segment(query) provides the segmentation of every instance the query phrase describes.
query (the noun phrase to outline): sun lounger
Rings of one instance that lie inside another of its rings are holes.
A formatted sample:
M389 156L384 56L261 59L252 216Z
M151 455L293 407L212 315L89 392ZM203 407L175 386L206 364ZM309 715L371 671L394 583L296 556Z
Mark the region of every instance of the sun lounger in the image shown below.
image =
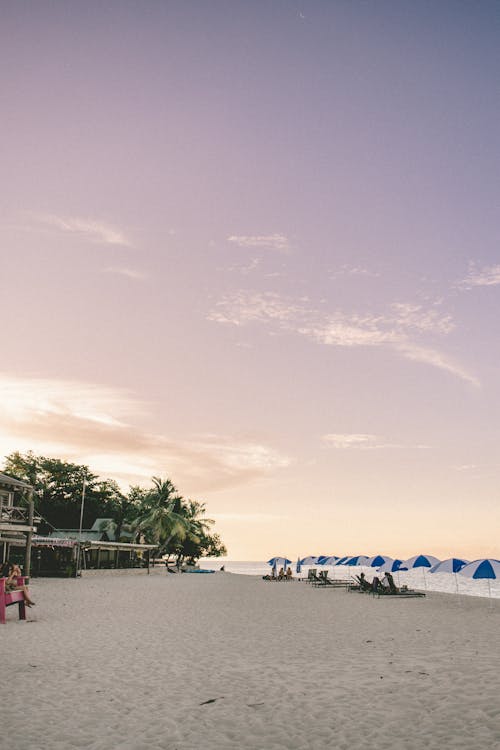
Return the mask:
M315 581L313 581L313 586L321 588L346 588L349 584L349 580L333 579L328 578L328 571L324 570L326 571L321 571L319 575Z

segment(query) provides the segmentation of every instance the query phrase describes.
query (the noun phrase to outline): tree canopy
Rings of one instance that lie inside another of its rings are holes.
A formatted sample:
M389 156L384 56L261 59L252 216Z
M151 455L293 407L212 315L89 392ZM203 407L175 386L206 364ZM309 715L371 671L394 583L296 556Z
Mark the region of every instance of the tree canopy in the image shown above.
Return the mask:
M111 518L115 523L117 540L126 530L138 540L158 545L160 553L175 557L179 561L186 559L195 560L203 556L223 556L227 551L218 534L209 533L215 521L205 517L205 504L182 497L171 480L153 476L151 488L132 486L127 494L123 493L115 481L100 478L85 465L74 464L60 459L37 456L31 451L24 454L15 451L5 458L4 473L31 484L34 489L34 499L36 511L42 518L39 528L40 534L56 530L79 528L83 487L85 481L85 502L82 528L90 528L97 518Z

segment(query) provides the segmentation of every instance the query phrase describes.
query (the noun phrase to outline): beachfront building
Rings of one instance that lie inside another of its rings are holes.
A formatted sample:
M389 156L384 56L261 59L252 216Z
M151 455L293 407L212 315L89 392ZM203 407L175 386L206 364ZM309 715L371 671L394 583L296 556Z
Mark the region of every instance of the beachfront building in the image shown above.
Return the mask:
M34 514L33 489L29 484L0 473L0 562L10 559L21 565L25 575L30 575L32 537L36 529L35 523L39 520Z
M90 529L58 529L45 536L33 536L33 576L74 576L77 572L109 568L149 568L151 553L157 546L133 542L133 532L118 529L117 525L111 518L98 518Z

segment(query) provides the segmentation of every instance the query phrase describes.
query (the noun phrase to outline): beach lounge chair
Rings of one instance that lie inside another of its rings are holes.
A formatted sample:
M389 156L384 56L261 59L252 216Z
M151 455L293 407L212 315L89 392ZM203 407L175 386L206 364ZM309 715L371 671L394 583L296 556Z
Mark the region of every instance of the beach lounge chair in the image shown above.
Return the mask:
M315 569L311 568L310 570L309 568L308 575L306 581L310 583L320 580L317 574L317 569Z
M317 580L313 581L313 586L317 587L330 588L345 588L349 586L349 580L333 579L328 578L328 571L324 570L319 573L319 576L317 576Z

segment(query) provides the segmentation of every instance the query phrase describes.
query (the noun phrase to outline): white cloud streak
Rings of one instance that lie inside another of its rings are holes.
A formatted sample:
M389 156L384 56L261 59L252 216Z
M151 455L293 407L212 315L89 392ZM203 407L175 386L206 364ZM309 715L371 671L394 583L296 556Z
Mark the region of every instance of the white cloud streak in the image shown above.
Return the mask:
M290 247L289 240L285 235L278 233L267 235L232 235L227 238L227 241L240 247L248 248L269 249L279 251L287 251Z
M498 265L486 266L480 269L475 268L475 266L471 266L469 273L466 278L457 283L458 288L470 289L474 287L495 286L500 284L500 264L496 264Z
M377 439L377 435L367 434L345 433L330 433L323 436L323 440L336 448L346 449L351 448L365 448L368 446L373 447Z
M433 347L414 340L415 337L448 335L455 327L450 315L441 313L434 307L424 308L420 305L401 303L392 304L384 314L348 314L341 312L326 314L310 307L305 300L294 301L273 293L256 293L241 291L223 297L208 315L208 320L239 326L252 323L266 324L272 332L281 331L305 336L321 344L340 347L378 346L387 348L412 361L423 363L448 372L469 383L478 386L479 380L464 368Z
M39 222L63 233L77 235L94 243L103 244L125 246L130 247L131 243L122 230L94 219L71 217L62 217L50 214L36 215Z

